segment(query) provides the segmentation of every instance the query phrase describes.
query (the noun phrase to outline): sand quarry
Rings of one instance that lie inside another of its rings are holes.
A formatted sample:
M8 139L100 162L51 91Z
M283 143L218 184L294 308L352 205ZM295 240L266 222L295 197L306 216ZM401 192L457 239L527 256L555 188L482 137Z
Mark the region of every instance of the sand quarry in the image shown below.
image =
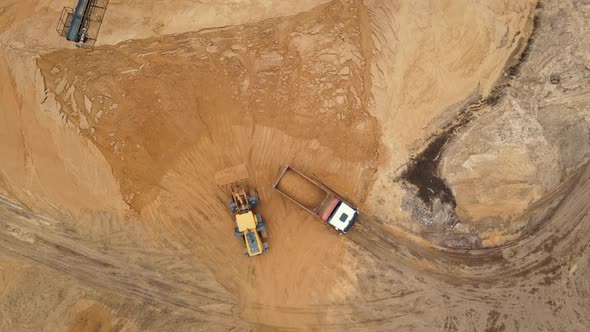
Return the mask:
M304 0L110 1L94 50L76 48L54 31L62 8L76 6L73 0L0 0L0 331L272 331L277 330L364 331L587 331L590 327L590 25L590 2L569 0L469 1ZM361 216L350 232L342 236L273 190L273 182L285 163L317 178L358 206ZM270 229L270 251L259 257L243 257L243 244L233 236L232 218L224 202L229 199L216 181L220 171L244 164L249 182L260 193L260 210Z

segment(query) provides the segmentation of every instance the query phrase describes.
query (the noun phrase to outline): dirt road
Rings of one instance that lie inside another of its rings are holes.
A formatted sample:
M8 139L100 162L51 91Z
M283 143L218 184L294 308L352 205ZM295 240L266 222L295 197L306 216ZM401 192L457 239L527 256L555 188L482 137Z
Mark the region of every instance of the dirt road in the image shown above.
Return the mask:
M232 315L236 300L222 289L209 286L198 277L203 274L197 270L189 272L185 267L184 275L169 270L170 266L183 261L183 253L159 251L135 251L131 248L104 248L81 241L78 234L61 222L33 213L25 207L4 197L0 197L0 215L4 221L0 242L3 250L7 253L37 262L74 277L93 287L107 289L128 296L179 310L185 310L199 319L230 326L239 325ZM153 261L157 257L167 257L174 260L161 263L157 270L137 261Z
M361 264L379 266L380 276L367 274L360 284L364 291L356 301L317 306L271 306L260 303L245 303L246 312L235 311L235 299L218 287L211 287L186 279L200 272L186 265L172 273L168 264L152 264L167 256L177 262L183 258L175 252L157 251L134 252L128 248L111 247L107 252L80 241L79 236L57 221L32 213L27 209L5 198L1 199L0 209L4 222L0 236L0 250L43 264L72 276L91 287L105 289L153 303L157 307L170 309L175 315L195 316L202 321L236 327L245 322L241 319L255 315L305 317L309 327L340 329L346 327L389 329L421 329L416 317L428 317L427 322L437 321L446 330L485 329L490 331L517 328L523 321L530 323L529 327L582 330L588 323L588 284L590 251L587 240L590 236L590 202L586 199L590 194L590 166L572 179L566 189L568 198L557 208L549 221L533 236L509 247L471 251L453 251L424 247L364 215L348 237ZM251 323L259 327L290 327L283 322L268 320ZM495 308L486 313L478 310L489 306ZM430 307L425 313L417 304ZM555 320L556 314L565 319Z
M583 1L420 1L340 0L205 2L170 0L164 6L153 1L111 1L96 49L80 50L50 31L66 0L0 1L0 224L0 331L97 331L268 330L285 329L415 331L586 331L590 323L589 199L590 193L589 40L590 4ZM349 233L341 237L271 188L283 164L289 164L314 176L359 207L363 215ZM271 251L253 259L242 257L243 243L233 238L233 223L225 205L228 196L218 186L233 171L245 174L260 198L259 211L268 223Z

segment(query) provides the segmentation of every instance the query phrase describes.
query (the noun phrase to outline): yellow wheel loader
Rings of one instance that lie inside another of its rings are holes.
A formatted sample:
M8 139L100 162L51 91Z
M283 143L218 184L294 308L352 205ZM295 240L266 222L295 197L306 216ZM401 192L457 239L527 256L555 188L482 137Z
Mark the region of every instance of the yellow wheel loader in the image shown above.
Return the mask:
M263 254L269 250L268 241L268 234L266 225L260 214L254 213L253 209L259 202L257 193L252 190L249 196L242 186L234 184L231 188L232 201L227 205L234 216L235 230L235 236L242 239L245 243L244 254L247 256L255 256Z

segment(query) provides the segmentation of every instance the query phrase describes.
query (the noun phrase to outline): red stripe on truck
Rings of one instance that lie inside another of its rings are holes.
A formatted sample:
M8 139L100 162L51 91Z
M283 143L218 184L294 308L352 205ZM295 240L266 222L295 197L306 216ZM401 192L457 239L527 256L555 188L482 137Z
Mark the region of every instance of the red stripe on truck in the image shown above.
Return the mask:
M328 219L334 210L337 205L340 201L339 199L335 197L332 200L326 211L321 217L322 220L327 222Z

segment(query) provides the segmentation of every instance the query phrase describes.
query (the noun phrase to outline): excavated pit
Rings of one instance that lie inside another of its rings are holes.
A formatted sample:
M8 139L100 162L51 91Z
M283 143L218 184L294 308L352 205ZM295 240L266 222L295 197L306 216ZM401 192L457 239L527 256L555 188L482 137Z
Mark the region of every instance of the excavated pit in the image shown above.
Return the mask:
M66 1L7 1L0 4L0 235L0 331L115 330L142 331L214 330L539 331L585 331L590 324L589 246L590 147L588 31L590 7L581 1L423 1L285 1L195 2L110 1L96 48L82 51L56 36L48 34ZM341 237L271 187L284 163L317 178L359 207L362 215L350 232ZM234 238L227 194L220 187L234 172L247 175L249 186L259 191L259 210L268 225L270 252L251 259L242 256L243 242Z

